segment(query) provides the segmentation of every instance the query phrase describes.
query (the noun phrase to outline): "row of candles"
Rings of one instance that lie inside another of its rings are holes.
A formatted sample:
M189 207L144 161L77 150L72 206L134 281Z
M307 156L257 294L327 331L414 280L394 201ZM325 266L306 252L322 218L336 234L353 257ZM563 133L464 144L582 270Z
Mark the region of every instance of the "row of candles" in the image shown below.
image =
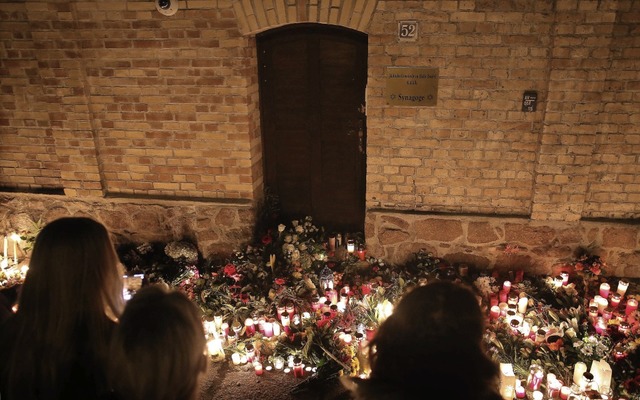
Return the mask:
M532 327L527 327L524 317L529 304L529 300L525 293L517 293L511 292L511 281L505 281L498 297L493 296L490 300L490 319L496 319L504 316L513 329L519 331L525 336L530 336ZM588 312L597 333L603 333L607 328L608 322L613 318L625 295L629 285L628 281L622 279L618 281L617 291L612 294L610 284L606 282L600 283L599 294L589 301ZM627 334L631 323L635 321L635 313L638 308L638 299L629 297L625 303L624 317L618 316L619 321L618 330L622 333ZM568 273L554 279L557 288L558 287L568 284Z
M527 398L527 392L531 392L531 398L536 400L551 399L574 400L583 399L585 393L598 392L600 399L608 399L611 395L611 388L612 370L609 364L604 360L597 360L592 362L591 369L587 370L586 363L578 362L574 367L573 382L565 383L552 373L545 374L544 369L537 364L532 364L527 378L524 382L516 377L513 370L513 365L509 363L500 363L500 392L504 399L523 399ZM546 377L546 393L542 389L543 381Z

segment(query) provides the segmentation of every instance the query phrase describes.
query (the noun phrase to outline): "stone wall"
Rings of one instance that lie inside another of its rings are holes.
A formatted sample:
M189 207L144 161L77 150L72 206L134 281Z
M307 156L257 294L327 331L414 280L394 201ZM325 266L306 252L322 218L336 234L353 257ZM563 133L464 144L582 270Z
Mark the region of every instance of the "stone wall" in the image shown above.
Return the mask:
M240 249L251 240L255 226L256 210L249 204L243 206L209 202L112 199L89 198L71 198L67 196L22 194L12 195L0 195L0 235L16 232L21 234L33 232L46 223L60 217L69 216L86 216L96 219L105 225L112 235L115 244L154 242L168 242L186 239L196 244L203 256L220 255L229 255L232 251Z
M570 223L554 221L532 221L527 218L420 214L383 211L372 211L367 214L366 231L368 253L393 264L402 264L411 258L415 252L423 249L453 264L464 263L484 269L510 270L519 268L532 273L551 274L558 264L574 260L581 248L593 255L599 255L608 267L604 273L615 276L640 277L640 227L636 224L579 221Z

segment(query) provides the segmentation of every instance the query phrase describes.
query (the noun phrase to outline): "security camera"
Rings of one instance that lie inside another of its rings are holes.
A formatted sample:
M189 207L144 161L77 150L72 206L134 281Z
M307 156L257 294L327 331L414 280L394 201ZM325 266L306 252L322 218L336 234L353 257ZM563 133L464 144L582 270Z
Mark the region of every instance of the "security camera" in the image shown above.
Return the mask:
M178 8L178 0L153 0L155 1L156 9L161 13L164 15L169 16L173 15L177 12Z

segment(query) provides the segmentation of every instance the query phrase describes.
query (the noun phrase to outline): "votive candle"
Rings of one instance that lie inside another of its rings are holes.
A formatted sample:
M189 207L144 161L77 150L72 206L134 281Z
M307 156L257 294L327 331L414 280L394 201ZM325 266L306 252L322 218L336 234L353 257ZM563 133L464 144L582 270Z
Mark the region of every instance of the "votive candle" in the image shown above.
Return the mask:
M602 313L607 306L608 306L608 302L607 298L600 296L599 297L597 300L598 313Z
M617 290L617 294L618 293L622 296L624 296L628 288L629 284L630 283L626 280L622 279L618 282Z
M511 289L512 284L511 283L509 280L505 280L503 283L503 291L507 292L508 294Z
M581 381L583 374L587 371L587 367L585 363L583 362L578 362L574 365L574 369L573 380L576 385L579 385Z
M637 310L638 306L638 301L634 298L629 298L627 301L626 306L625 313L627 316L631 314Z
M617 292L611 294L610 303L611 307L615 309L616 308L618 307L621 301L622 296L618 293Z
M490 308L490 315L491 319L496 319L500 317L501 313L500 307L496 305L495 305Z
M517 385L515 389L516 397L518 399L524 399L526 396L526 392L525 388L521 385Z
M263 374L263 364L258 361L256 361L253 363L255 374L259 376Z
M569 273L567 272L561 272L560 275L563 279L563 286L564 286L568 285L569 281Z
M528 297L524 296L522 297L520 297L518 301L518 312L522 314L526 313L527 308L528 304Z
M245 333L247 337L252 337L255 333L256 331L254 322L252 318L247 318L245 321Z
M263 325L264 331L264 336L267 337L271 337L274 335L273 328L273 323L269 321L265 321Z
M571 392L571 388L567 386L562 386L560 390L560 398L563 400L567 400Z
M607 282L603 282L600 286L599 290L600 296L601 296L606 299L607 298L609 297L610 290L610 286Z

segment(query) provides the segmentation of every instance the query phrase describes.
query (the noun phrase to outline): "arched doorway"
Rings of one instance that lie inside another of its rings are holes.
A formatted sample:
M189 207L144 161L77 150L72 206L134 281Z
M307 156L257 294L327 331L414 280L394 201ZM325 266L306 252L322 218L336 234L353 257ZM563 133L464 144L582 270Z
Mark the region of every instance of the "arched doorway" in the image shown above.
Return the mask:
M331 230L363 231L365 213L366 143L365 93L367 74L367 36L363 33L342 27L318 24L299 24L271 30L257 35L257 42L260 88L260 106L264 156L265 187L279 198L283 218L290 219L311 215L317 224Z

